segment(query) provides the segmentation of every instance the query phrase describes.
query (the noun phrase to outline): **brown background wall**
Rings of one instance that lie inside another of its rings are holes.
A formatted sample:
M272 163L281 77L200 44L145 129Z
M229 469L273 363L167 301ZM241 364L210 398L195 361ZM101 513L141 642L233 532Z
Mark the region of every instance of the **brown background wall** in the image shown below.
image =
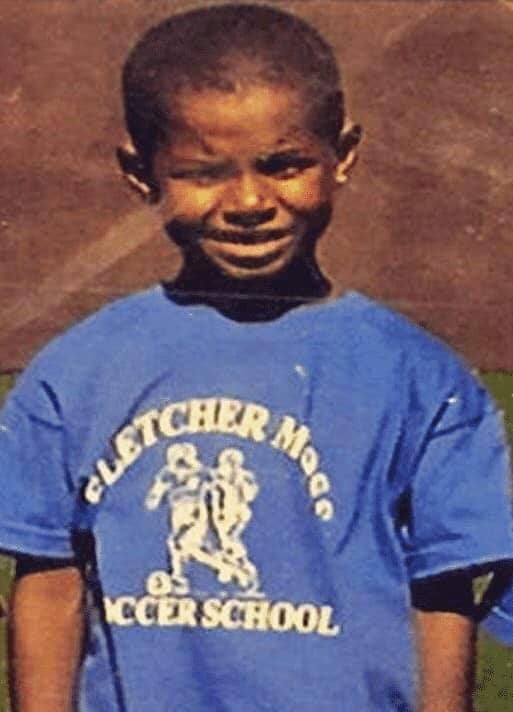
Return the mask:
M358 288L399 308L450 341L475 364L487 369L513 369L513 232L513 5L501 0L438 0L427 2L297 0L276 4L292 10L314 23L334 45L344 70L351 115L366 128L361 158L353 179L340 195L334 223L322 246L322 259L338 290ZM3 148L0 166L0 370L19 368L50 337L110 299L172 274L179 258L160 233L157 213L141 205L119 179L112 150L123 137L117 78L123 58L141 32L176 9L196 3L151 0L2 0L0 10L2 27L0 115Z

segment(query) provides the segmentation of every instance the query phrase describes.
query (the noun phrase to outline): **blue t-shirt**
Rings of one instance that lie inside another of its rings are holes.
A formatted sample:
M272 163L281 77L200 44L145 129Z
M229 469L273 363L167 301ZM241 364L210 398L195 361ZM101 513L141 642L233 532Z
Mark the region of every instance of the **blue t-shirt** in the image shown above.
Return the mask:
M437 573L513 557L507 490L507 461L501 422L485 391L445 346L400 316L353 292L331 302L298 308L269 323L235 323L207 306L178 306L158 287L108 306L49 345L24 373L6 404L0 422L0 546L6 550L53 557L70 557L78 532L88 532L94 541L96 565L90 572L89 640L80 685L80 712L214 712L407 711L413 709L415 669L410 614L410 581Z

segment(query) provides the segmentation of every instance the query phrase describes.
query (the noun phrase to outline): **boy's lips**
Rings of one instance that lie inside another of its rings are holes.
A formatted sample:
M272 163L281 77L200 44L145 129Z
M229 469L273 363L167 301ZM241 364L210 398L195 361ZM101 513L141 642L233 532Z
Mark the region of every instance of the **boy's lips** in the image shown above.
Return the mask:
M203 232L202 237L204 239L212 240L223 243L248 245L252 245L273 242L285 237L291 234L292 230L291 228L288 229L273 229L249 231L221 230L207 230Z
M266 240L255 242L247 242L222 240L218 238L205 237L202 241L204 247L208 253L215 254L220 258L247 268L262 266L269 263L278 258L295 242L295 235L291 232L281 232L279 237L272 238L268 235Z

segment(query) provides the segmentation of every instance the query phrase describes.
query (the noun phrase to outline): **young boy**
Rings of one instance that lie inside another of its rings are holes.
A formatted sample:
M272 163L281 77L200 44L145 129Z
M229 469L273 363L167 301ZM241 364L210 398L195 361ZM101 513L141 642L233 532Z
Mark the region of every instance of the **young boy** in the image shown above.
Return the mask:
M490 572L513 556L506 494L506 458L501 424L485 392L446 347L401 317L353 292L328 301L329 286L315 259L315 245L329 221L334 194L354 163L358 130L344 131L344 104L332 51L313 29L299 19L267 6L229 5L196 10L174 17L150 31L132 51L122 75L130 146L118 151L127 180L151 202L159 202L166 230L182 251L183 265L176 280L112 304L50 344L23 374L3 411L0 429L2 490L0 544L19 558L11 612L11 675L15 706L23 712L114 711L331 712L345 709L462 712L470 709L475 620L480 610L472 598L472 576Z

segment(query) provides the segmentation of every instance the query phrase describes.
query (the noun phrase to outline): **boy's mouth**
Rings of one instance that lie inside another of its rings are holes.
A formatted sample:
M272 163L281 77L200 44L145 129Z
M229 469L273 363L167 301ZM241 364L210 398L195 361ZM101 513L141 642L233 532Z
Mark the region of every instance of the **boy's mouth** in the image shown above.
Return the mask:
M293 242L295 238L294 233L283 233L276 237L269 237L259 240L229 240L209 237L204 237L202 241L203 245L210 244L215 250L228 255L243 258L257 258L269 254L280 252Z
M187 224L178 220L173 220L166 224L166 231L178 245L185 246L208 240L220 243L244 245L259 245L274 242L291 235L298 230L294 225L285 228L275 229L231 230L221 229L199 224Z
M203 250L212 257L225 261L242 268L253 269L267 266L277 260L290 249L296 238L292 232L280 232L279 236L275 237L268 235L265 240L258 241L240 240L230 240L206 237L202 241Z
M168 233L176 243L187 251L195 245L214 263L230 274L235 272L238 277L248 277L267 273L268 269L279 270L297 250L297 246L301 239L301 227L292 223L287 229L276 229L228 230L202 225L186 224L175 219L166 225Z
M214 230L210 229L204 231L201 235L202 239L214 240L218 242L225 243L247 245L255 245L277 241L287 236L291 235L291 230L277 229L258 230L250 231L222 230Z

